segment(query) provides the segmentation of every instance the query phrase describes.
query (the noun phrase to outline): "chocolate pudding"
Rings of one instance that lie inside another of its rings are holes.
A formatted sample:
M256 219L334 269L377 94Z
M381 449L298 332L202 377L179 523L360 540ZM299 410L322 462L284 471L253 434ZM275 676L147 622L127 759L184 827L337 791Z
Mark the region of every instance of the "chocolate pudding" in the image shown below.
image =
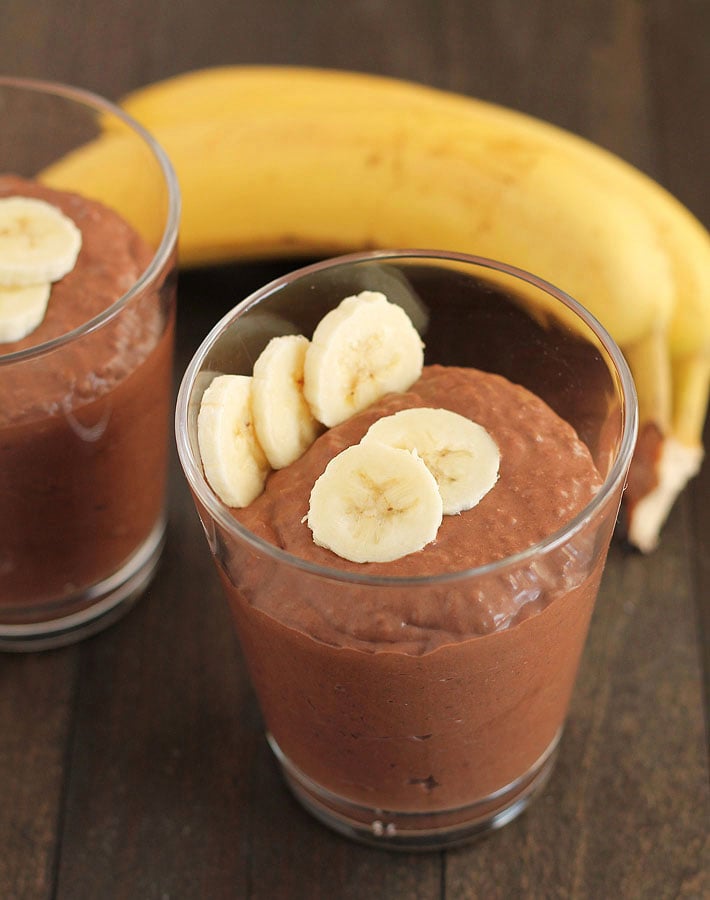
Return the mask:
M593 498L603 483L588 450L571 427L531 392L499 376L467 368L429 366L408 392L389 395L346 422L327 431L292 465L270 475L264 493L245 509L233 510L234 518L252 534L306 563L286 565L252 541L235 541L217 525L209 535L270 735L301 796L311 789L315 807L329 804L327 791L354 805L349 816L358 819L357 808L432 814L437 825L456 824L456 809L477 805L481 818L505 806L535 778L553 751L565 717L601 574L613 520L580 529L556 549L515 562L515 556L568 524ZM352 563L315 544L305 519L312 486L333 455L360 440L375 419L413 406L447 408L482 424L498 445L501 456L499 480L477 506L458 515L445 516L435 541L420 551L388 563ZM471 579L465 571L504 559L509 563Z
M5 624L50 620L56 606L64 615L92 602L85 589L112 576L155 534L161 532L170 394L173 318L167 298L159 294L160 285L117 309L114 316L51 349L38 346L70 334L109 308L137 283L156 253L117 213L87 198L49 189L37 183L8 175L0 177L0 197L16 195L41 199L57 207L74 221L82 233L82 246L74 269L53 285L45 318L36 329L19 341L0 344L0 621ZM2 357L37 347L39 352L9 361Z

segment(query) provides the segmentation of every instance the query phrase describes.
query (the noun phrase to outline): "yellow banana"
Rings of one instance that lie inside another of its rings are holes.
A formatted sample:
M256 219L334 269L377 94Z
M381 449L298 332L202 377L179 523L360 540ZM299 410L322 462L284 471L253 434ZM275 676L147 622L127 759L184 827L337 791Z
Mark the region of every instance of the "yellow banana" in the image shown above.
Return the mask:
M458 111L462 97L393 78L339 70L302 67L256 66L222 66L187 72L139 89L124 97L120 102L121 107L138 121L148 123L154 128L197 120L230 119L235 113L247 117L261 111L283 111L285 106L294 113L307 113L328 108L345 109L354 114L367 113L379 107L441 105L442 101L451 103L454 111Z
M426 246L491 255L505 251L503 258L553 281L589 307L603 321L621 344L642 340L651 330L668 326L673 308L673 284L668 257L651 223L626 196L587 177L576 163L530 148L507 154L498 134L484 136L479 129L430 111L425 127L420 112L404 108L398 112L377 109L367 114L367 128L346 111L324 110L306 122L298 113L262 111L243 118L190 121L152 129L174 163L182 190L181 255L184 264L191 265L285 253L327 252L370 246ZM122 181L123 156L131 150L122 135L107 135L44 172L44 180L56 187L81 187L135 219L139 216L143 190ZM646 302L630 304L627 297L644 295ZM107 170L118 174L107 180Z
M327 254L365 247L431 247L492 256L530 270L563 288L597 315L625 351L637 383L643 427L659 439L640 441L628 492L629 538L644 550L651 549L674 498L699 465L710 378L710 236L688 211L650 178L589 142L528 116L470 98L378 76L324 70L259 67L225 67L190 73L142 89L123 99L124 108L153 132L174 163L183 193L182 260L187 266L262 256ZM108 128L106 134L43 174L52 185L91 192L138 222L144 221L140 186L123 184L115 176L127 145L120 134Z

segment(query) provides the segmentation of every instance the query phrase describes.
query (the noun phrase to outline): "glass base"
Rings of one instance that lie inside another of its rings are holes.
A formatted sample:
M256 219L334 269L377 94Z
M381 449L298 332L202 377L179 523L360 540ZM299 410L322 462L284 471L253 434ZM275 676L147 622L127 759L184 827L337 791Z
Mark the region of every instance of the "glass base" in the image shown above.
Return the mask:
M433 851L468 843L504 826L522 813L547 783L555 764L556 752L561 734L561 729L536 763L522 776L501 789L469 806L446 810L419 812L401 812L367 807L338 796L313 782L286 757L271 734L267 734L267 739L282 768L287 784L298 801L319 821L339 833L358 842L384 849L406 851Z
M49 619L19 624L5 624L0 622L0 651L23 652L57 648L77 642L104 629L122 617L134 604L150 582L157 568L165 541L165 520L161 519L144 543L122 568L103 581L79 593L66 598L63 608L74 609L81 605L82 609L63 616L60 611Z

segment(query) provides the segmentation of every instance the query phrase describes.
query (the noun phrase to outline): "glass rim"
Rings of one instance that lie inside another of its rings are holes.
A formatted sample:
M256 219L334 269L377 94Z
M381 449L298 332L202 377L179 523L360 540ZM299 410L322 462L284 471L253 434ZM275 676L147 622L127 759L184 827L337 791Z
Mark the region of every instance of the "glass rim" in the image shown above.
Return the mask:
M177 243L181 204L178 180L172 164L167 154L151 134L132 117L115 104L101 96L86 89L46 80L0 75L0 89L12 88L73 101L97 112L109 114L120 120L140 138L155 157L167 187L168 198L166 219L161 238L149 264L130 288L105 309L77 327L54 338L24 349L7 353L0 352L0 366L7 365L43 356L98 329L111 320L136 296L153 283L174 251Z
M598 319L569 295L545 280L522 269L484 257L464 253L422 249L367 251L337 256L296 269L267 283L239 302L214 325L196 350L181 380L175 410L175 427L178 456L190 488L213 518L226 530L273 560L327 580L380 587L432 586L486 576L516 567L530 559L547 554L560 547L581 530L622 486L634 449L638 428L638 404L632 375L620 348ZM296 281L324 270L355 263L397 259L465 263L494 271L522 280L561 301L587 325L599 341L616 369L622 401L622 434L617 455L599 490L580 512L553 533L519 552L480 566L432 575L412 576L369 575L316 564L271 544L238 522L209 486L190 444L187 428L190 398L204 359L219 337L231 323L260 302Z

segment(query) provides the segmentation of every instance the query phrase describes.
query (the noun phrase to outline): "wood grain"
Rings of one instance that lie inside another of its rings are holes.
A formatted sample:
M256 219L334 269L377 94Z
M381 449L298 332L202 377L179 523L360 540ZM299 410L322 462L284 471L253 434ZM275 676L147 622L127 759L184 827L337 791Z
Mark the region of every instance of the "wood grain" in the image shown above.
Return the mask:
M73 648L37 655L18 656L6 655L0 657L0 824L0 898L43 898L51 896L60 849L60 836L63 824L64 786L68 748L73 728L74 696L80 650Z
M710 469L707 465L673 512L656 555L646 558L613 544L555 773L543 796L518 820L481 843L431 855L389 854L352 844L315 823L288 794L265 743L260 717L196 514L173 451L168 546L158 577L138 607L112 629L76 647L35 655L0 658L0 897L15 900L258 898L400 898L464 900L471 898L699 898L710 895L706 713L710 665ZM143 2L3 0L0 42L4 72L71 82L116 99L133 87L192 68L223 63L289 63L358 69L398 76L476 95L547 119L602 144L659 179L709 224L707 96L710 78L710 5L704 0L538 0L486 3L463 0L356 0L344 13L314 0ZM176 382L201 338L221 314L256 287L293 266L287 261L184 273L180 282Z

